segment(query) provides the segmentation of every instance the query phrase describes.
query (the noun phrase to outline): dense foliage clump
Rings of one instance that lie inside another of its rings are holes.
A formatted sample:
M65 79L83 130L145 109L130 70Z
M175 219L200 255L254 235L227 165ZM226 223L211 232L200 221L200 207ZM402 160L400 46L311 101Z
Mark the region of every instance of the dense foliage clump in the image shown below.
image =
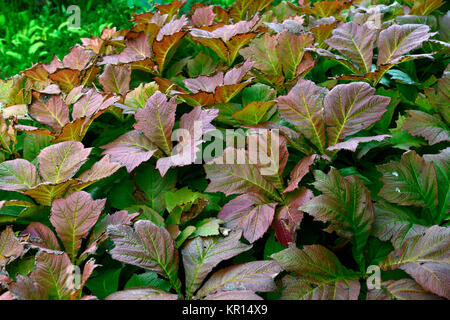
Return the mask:
M349 0L285 2L239 0L229 7L193 3L189 13L179 12L186 2L176 1L133 16L129 29L104 28L100 36L83 37L63 58L37 64L0 83L0 143L2 160L0 171L0 299L448 299L450 295L449 126L450 84L448 45L450 16L443 1L422 0L394 2Z

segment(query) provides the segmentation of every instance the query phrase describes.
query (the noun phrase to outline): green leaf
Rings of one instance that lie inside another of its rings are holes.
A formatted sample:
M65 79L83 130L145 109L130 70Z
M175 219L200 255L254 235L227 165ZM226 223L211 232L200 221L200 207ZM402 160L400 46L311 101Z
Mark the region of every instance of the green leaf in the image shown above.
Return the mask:
M383 131L384 133L388 129L390 124L392 120L393 115L397 106L400 102L401 101L399 92L394 90L388 90L381 87L377 89L376 94L379 95L385 96L391 98L389 105L386 107L388 111L383 114L382 119L375 124L375 127Z
M202 197L202 194L197 192L191 191L188 187L184 187L184 188L174 191L169 191L165 193L165 198L166 208L168 212L170 212L177 206L179 206L192 203L199 198Z
M50 142L52 138L50 136L35 134L25 134L24 140L23 153L23 158L27 160L32 161L36 158L40 151L51 144Z
M152 209L153 209L160 214L164 213L165 205L165 194L170 191L174 190L176 182L176 170L169 170L165 176L161 178L161 174L154 167L150 166L143 166L145 167L140 167L136 170L135 181L138 188L144 192L147 200Z
M246 88L242 91L242 103L243 105L247 105L252 102L262 102L267 101L274 100L276 96L276 90L273 89L269 86L264 84L258 83L255 84Z
M175 241L176 245L176 248L180 248L187 239L196 231L196 227L192 226L187 226L178 236Z
M224 221L220 220L221 219L214 218L210 217L212 218L207 218L202 220L195 225L196 229L194 233L189 237L192 238L196 236L208 237L209 236L219 235L220 233L220 225L224 224Z
M450 148L446 148L437 154L432 154L424 155L423 158L427 161L432 161L434 165L437 179L438 187L438 191L439 213L440 221L449 220L450 218L450 179L449 174L450 152Z
M375 265L379 263L385 259L387 255L391 252L393 248L391 244L388 242L384 242L374 237L370 237L368 241L367 246L366 260L368 265Z
M289 272L293 272L296 276L286 275L282 280L283 286L281 299L296 300L357 300L360 289L360 284L358 280L358 276L352 271L345 268L338 259L335 254L324 247L320 245L306 245L303 250L297 249L292 242L288 248L271 256L282 266L280 267Z
M370 192L365 186L361 179L354 176L343 177L336 169L332 168L327 175L320 171L314 171L315 182L313 183L316 189L320 190L323 194L314 198L306 204L298 208L310 214L317 220L325 222L332 221L326 230L328 232L336 231L338 235L348 239L352 242L352 253L361 270L365 269L363 250L370 234L374 215Z
M276 105L274 101L262 102L256 102L254 101L245 106L244 108L234 113L232 117L239 122L246 125L255 125L261 122L268 121L273 114L277 110L272 106Z
M409 150L414 147L419 147L426 144L422 138L413 136L406 131L402 129L406 119L405 116L400 115L396 121L396 127L388 130L392 136L390 139L391 144L392 142L393 147L404 150Z
M164 218L157 212L150 207L146 205L138 204L128 207L124 209L128 211L129 212L139 212L141 213L139 219L144 219L152 221L155 224L161 227L165 225L164 220Z
M202 75L209 75L213 73L216 69L216 64L214 64L214 60L208 55L204 54L201 50L195 57L187 62L187 67L189 75L192 78Z
M383 175L381 180L384 184L378 195L390 202L402 205L414 205L424 207L430 210L432 215L436 215L436 210L438 203L438 190L435 171L432 163L427 162L414 151L407 151L401 158L400 162L391 162L387 164L377 166L377 168Z
M276 240L275 233L271 232L265 243L264 250L264 258L265 260L269 259L272 254L279 252L285 249L285 247Z
M156 287L163 290L169 291L171 287L170 283L168 281L158 278L158 275L154 272L144 272L146 273L138 274L133 274L132 276L127 282L124 287L124 289L126 289L136 287L149 287L151 286Z
M119 287L119 280L120 274L122 269L107 269L101 271L98 276L91 278L86 282L86 286L91 292L95 296L99 299L103 299L112 293L117 291Z
M386 72L387 75L388 73L391 77L391 80L395 80L405 84L413 85L417 83L413 80L411 78L408 74L400 70L395 69L391 69Z
M121 180L119 184L114 185L109 194L108 199L111 206L117 209L121 210L125 208L135 204L135 201L133 197L134 190L134 186L133 181L128 177L124 178L126 179Z

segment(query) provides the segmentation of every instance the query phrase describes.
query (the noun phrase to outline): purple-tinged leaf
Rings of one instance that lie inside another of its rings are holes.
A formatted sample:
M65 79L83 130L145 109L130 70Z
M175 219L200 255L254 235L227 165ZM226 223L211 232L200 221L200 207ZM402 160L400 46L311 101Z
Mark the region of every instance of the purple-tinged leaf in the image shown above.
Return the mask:
M83 90L84 90L85 86L81 85L74 88L64 97L64 101L66 104L67 105L71 105L77 102L84 94Z
M353 76L357 79L364 79L366 76L359 75L359 70L357 66L352 62L345 58L339 55L333 53L327 50L319 48L314 48L310 49L308 48L309 51L312 51L323 57L336 61L343 65L349 70L350 70L352 74L357 74L350 76L353 78L349 79L341 78L343 80L354 80Z
M187 18L183 15L181 18L173 20L170 22L164 25L159 31L156 37L157 42L158 41L162 41L164 37L173 35L176 33L180 32L183 28L188 22Z
M81 71L85 69L88 65L93 55L93 52L89 50L85 50L84 48L79 45L75 45L70 51L63 59L63 63L64 67L72 69Z
M450 128L445 123L438 115L431 115L427 113L421 111L415 110L408 110L410 117L406 118L405 122L402 129L407 131L411 134L415 136L420 136L425 138L431 146L432 145L444 141L450 141Z
M312 154L304 158L299 162L297 164L292 170L290 173L290 178L288 188L287 186L283 192L284 193L290 192L298 188L298 184L302 179L309 171L311 166L314 162L317 157L317 155L316 154Z
M296 85L292 88L286 96L281 96L277 98L278 109L281 116L287 121L296 127L298 131L302 133L305 137L313 142L319 149L323 153L325 149L325 131L323 115L323 96L327 93L327 89L315 85L314 82L308 80L300 79Z
M8 191L23 191L32 188L41 182L35 166L27 160L21 159L14 159L16 160L11 160L0 163L0 189Z
M98 112L106 109L112 105L119 100L119 97L109 97L101 94L94 89L90 89L89 91L82 96L82 98L77 101L73 106L72 116L74 120L84 117L88 118L94 115Z
M389 280L381 283L381 288L369 290L367 294L367 300L434 300L441 300L440 297L430 293L426 291L413 280L411 279L402 279L398 280Z
M213 10L213 6L209 6L205 7L200 7L196 9L195 10L191 17L193 25L196 27L206 26L210 26L214 21L214 19L216 15Z
M240 21L236 24L226 25L220 27L212 31L209 31L195 28L191 29L190 33L193 37L200 38L217 38L227 42L235 36L241 34L243 34L251 32L253 28L260 18L256 14L251 20L247 21Z
M263 196L253 193L247 193L236 198L224 205L218 215L218 218L224 220L227 228L235 229L243 231L243 236L251 243L262 237L271 225L275 212L276 203L269 203Z
M329 46L337 50L347 58L359 66L359 68L363 74L368 73L371 71L374 44L376 36L375 32L365 24L359 25L354 22L350 22L339 25L332 33L332 37L325 41Z
M15 235L11 227L8 227L0 233L0 269L3 269L4 266L21 256L24 250L24 246Z
M55 55L54 54L52 61L48 64L43 64L43 66L49 74L50 74L54 73L57 69L64 68L64 66L61 60Z
M97 222L91 234L89 242L86 247L86 250L81 253L79 259L83 259L91 254L95 254L99 244L107 239L107 227L110 225L128 225L134 219L141 214L139 213L128 214L127 210L122 210L110 215L110 214L107 215L102 219Z
M30 106L29 110L30 116L34 118L35 120L51 127L54 131L59 132L69 121L69 110L66 104L62 99L60 95L56 95L50 97L45 103L42 98L36 101Z
M378 56L377 65L394 64L398 63L405 54L421 46L423 42L428 40L435 33L429 33L430 29L427 25L415 24L411 24L399 25L395 24L380 32L378 40Z
M124 64L139 61L144 60L151 57L151 49L149 45L149 37L146 33L142 32L135 38L127 40L125 49L119 54L104 56L102 61L97 64L104 65L109 64L116 65L120 63Z
M124 134L112 142L101 147L101 148L106 150L102 154L110 155L111 161L118 162L126 167L127 171L130 172L140 164L150 159L153 154L159 149L139 131L134 130Z
M57 300L68 300L75 287L74 271L74 267L66 253L58 254L41 251L36 256L36 265L35 270L31 273L30 278L33 280L39 285L45 289L48 294L49 298Z
M248 156L243 149L226 148L221 156L204 165L207 176L210 182L205 192L222 192L226 195L248 193L264 193L278 201L281 199L273 185L264 178L259 171L256 165L250 164Z
M38 156L39 167L39 171L44 181L48 182L57 183L64 182L72 178L75 174L86 161L92 149L93 148L85 148L81 142L73 141L64 141L66 142L61 142L42 149Z
M352 138L342 142L336 144L332 146L327 148L328 151L341 150L349 150L353 152L355 152L359 144L359 143L363 143L373 141L381 141L392 136L388 135L376 135L378 136L364 137L358 137Z
M374 207L375 215L372 234L383 241L391 241L393 245L396 249L401 247L406 240L417 235L422 235L427 228L415 222L416 219L414 214L410 212L407 208L394 205L384 201L377 201Z
M253 67L254 63L251 59L248 59L240 66L235 67L225 73L223 81L223 85L227 86L228 85L232 85L237 84L242 81L242 80L245 76L251 69Z
M446 227L432 226L424 234L413 237L407 240L400 249L391 252L388 256L379 266L384 270L388 270L400 268L405 271L414 278L417 283L421 285L424 289L450 300L450 228Z
M74 186L79 189L84 188L93 183L100 180L110 176L116 172L121 166L119 163L110 161L110 155L106 155L93 165L92 168L84 172L76 179L80 181L80 184Z
M129 214L126 210L122 210L114 213L115 214L110 214L106 215L103 219L98 222L95 227L92 234L92 238L96 239L102 236L107 230L107 226L112 225L123 225L121 224L127 225L131 223L131 221L140 215L140 213L135 213Z
M18 274L17 277L17 281L12 283L8 286L9 292L11 292L14 297L19 300L48 300L48 294L44 287L43 287L28 277Z
M231 258L239 254L252 248L252 246L244 244L240 240L242 233L241 231L236 232L232 231L227 237L197 237L186 242L182 250L183 264L185 269L186 279L186 291L188 296L191 296L200 286L203 281L216 265L223 261Z
M212 294L207 296L202 299L205 300L240 300L238 301L245 300L263 300L263 299L252 291L248 290L234 290L232 291L223 291Z
M200 145L203 143L202 136L209 132L215 130L215 127L210 123L218 116L219 110L217 109L208 109L202 110L201 106L198 106L190 112L182 116L179 123L179 130L183 138L173 149L168 157L158 159L156 167L160 172L163 177L171 166L183 166L191 164L196 161L196 154L200 149Z
M146 220L140 220L134 224L134 229L125 225L120 225L116 226L110 225L107 229L110 239L114 241L115 247L110 251L113 258L122 262L138 266L158 273L171 280L176 280L178 269L178 253L175 249L173 240L165 228L157 226L150 221Z
M165 291L158 288L150 287L144 288L133 288L115 292L106 297L105 300L177 300L179 295L169 293Z
M320 245L305 245L301 251L292 244L286 249L271 256L276 260L284 270L295 273L295 276L287 275L283 278L283 282L282 299L293 300L357 300L359 295L360 287L357 274L345 268L340 262L333 252Z
M81 246L81 239L87 236L90 229L94 226L98 219L105 204L106 200L92 200L91 196L89 193L82 191L77 191L68 196L66 199L58 199L53 201L51 210L50 221L54 227L59 237L63 242L65 250L69 255L70 257L75 258Z
M269 292L277 290L274 279L282 270L279 264L274 261L254 261L238 265L234 265L220 270L213 274L209 279L200 289L196 295L201 298L217 292L239 290L247 290L255 292Z
M109 92L119 94L125 96L129 90L129 86L131 78L131 67L124 65L120 66L116 66L107 64L103 73L100 75L99 80L100 84L102 85L105 92Z
M249 150L248 155L251 164L255 164L258 168L258 169L267 181L271 183L279 190L284 189L283 172L287 162L289 155L287 148L287 139L276 130L264 130L252 129L247 134L247 143Z
M216 88L223 85L223 72L220 72L213 76L203 76L201 75L195 78L188 79L182 80L188 90L194 93L205 92L214 93Z
M246 59L251 59L255 62L254 67L263 72L267 74L274 75L281 75L282 73L281 57L278 56L277 46L279 38L278 36L270 36L267 32L259 38L253 39L248 47L241 49L239 53Z
M304 22L305 22L303 17L301 16L294 16L296 17L292 17L285 19L282 23L270 22L263 22L263 23L278 34L284 32L282 31L286 31L294 35L297 35L302 33L306 30L303 26Z
M287 31L284 31L279 35L277 48L278 54L284 74L287 79L294 79L310 70L315 65L304 66L310 63L307 58L308 53L306 53L305 48L312 46L314 39L313 35L310 33L305 33L298 35L294 35Z
M303 218L303 212L299 208L305 204L314 197L313 193L309 189L303 188L293 193L287 195L285 203L282 207L278 209L275 221L275 235L277 240L283 245L287 247L290 242L296 242L297 230Z
M171 139L173 126L175 121L175 113L177 106L174 98L168 100L166 96L159 91L156 91L148 100L144 109L140 109L136 112L135 117L137 121L133 128L142 131L147 138L167 154L170 155L172 148L172 143Z
M48 227L38 222L33 222L28 225L28 227L21 233L25 235L28 234L30 238L29 240L33 246L40 248L48 249L57 251L61 250L60 246L56 237L52 230Z
M356 133L368 127L377 121L381 119L382 115L387 111L386 107L389 105L390 99L389 97L375 95L375 89L368 84L363 82L356 82L352 83L337 85L328 93L324 100L325 116L325 122L327 126L327 131L329 146L333 146L341 141L346 137Z

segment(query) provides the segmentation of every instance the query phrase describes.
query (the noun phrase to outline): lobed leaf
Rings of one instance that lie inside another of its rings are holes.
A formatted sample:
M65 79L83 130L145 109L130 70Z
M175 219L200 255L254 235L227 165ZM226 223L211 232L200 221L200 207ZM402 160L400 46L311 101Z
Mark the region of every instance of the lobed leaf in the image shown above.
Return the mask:
M364 248L371 231L372 223L374 218L373 207L369 190L364 185L363 181L354 176L343 177L334 167L330 171L327 175L320 171L315 171L315 179L314 186L323 193L299 208L313 216L316 220L326 222L331 220L331 224L327 227L326 231L331 232L336 231L339 235L351 240L353 246L352 251L355 259L361 267L364 266L363 248Z
M65 249L71 258L75 258L81 246L81 239L86 237L90 229L94 226L97 221L106 202L106 200L92 200L91 196L89 193L82 191L77 191L68 196L66 199L58 199L53 202L51 210L50 221L54 227L59 237L62 241Z
M276 290L274 279L281 270L281 269L277 262L273 261L254 261L225 268L218 271L212 275L209 279L200 289L197 294L197 297L204 297L213 293L224 291L243 290L248 290L254 292L268 292Z
M358 278L353 272L345 268L331 251L320 245L306 245L303 250L297 249L293 243L288 248L271 256L281 265L284 270L295 273L295 276L287 275L283 278L283 282L282 299L297 300L357 300L360 289Z
M61 142L42 149L38 156L39 170L41 177L47 182L57 183L64 182L73 177L87 159L92 149L93 148L85 148L81 142L73 141L68 141L64 142Z
M0 189L10 191L22 191L33 188L35 186L40 183L40 178L36 169L34 165L28 161L23 159L17 159L13 160L5 161L0 164Z
M108 235L115 245L114 249L111 252L112 257L117 260L144 268L158 273L171 280L176 278L178 270L178 252L175 250L173 241L166 229L157 226L150 221L146 220L140 220L134 224L134 229L125 225L117 225L119 226L110 225L107 229Z
M252 248L252 246L240 242L242 232L234 231L225 237L197 237L186 242L182 250L183 264L185 269L186 279L186 291L188 296L191 296L199 288L203 281L216 265L217 265L224 260L229 259L239 254Z
M266 232L270 226L274 217L276 203L269 203L265 198L260 195L252 193L247 193L247 194L239 196L235 198L223 206L221 210L218 214L218 218L225 221L225 226L228 228L242 230L243 232L243 236L251 243L262 237Z
M438 188L436 178L436 174L432 163L427 162L414 151L407 151L401 158L399 162L391 162L387 164L377 166L378 170L384 175L379 179L383 182L383 186L379 193L380 196L390 202L402 205L413 205L426 207L433 211L438 203Z
M449 275L450 265L450 253L449 249L450 233L450 229L445 227L433 226L426 230L424 234L413 237L407 240L400 249L391 252L385 260L380 265L384 270L401 268L414 278L424 289L447 299L450 297Z

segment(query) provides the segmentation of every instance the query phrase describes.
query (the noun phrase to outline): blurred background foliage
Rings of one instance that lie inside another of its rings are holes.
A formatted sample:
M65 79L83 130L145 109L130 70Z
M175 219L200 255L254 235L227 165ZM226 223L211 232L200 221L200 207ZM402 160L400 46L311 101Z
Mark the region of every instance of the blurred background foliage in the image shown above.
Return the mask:
M38 62L49 62L55 53L60 59L67 54L73 45L80 42L80 37L89 37L93 35L99 35L105 26L111 27L126 28L131 25L129 20L133 12L139 13L147 11L158 4L165 4L171 2L170 0L163 1L141 0L0 0L0 78L5 79L14 75ZM80 9L81 23L80 28L68 28L68 20L72 13L67 11L68 7L73 4L78 5ZM230 6L235 0L188 0L183 9L186 13L193 3L207 3L224 6Z

